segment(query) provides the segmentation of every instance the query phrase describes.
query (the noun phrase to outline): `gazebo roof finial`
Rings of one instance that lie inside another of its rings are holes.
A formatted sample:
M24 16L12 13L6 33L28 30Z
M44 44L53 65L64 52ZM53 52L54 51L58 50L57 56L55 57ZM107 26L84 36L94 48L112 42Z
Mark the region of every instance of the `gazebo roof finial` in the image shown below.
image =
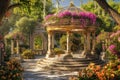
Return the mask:
M70 0L70 7L71 7L75 6L73 0Z

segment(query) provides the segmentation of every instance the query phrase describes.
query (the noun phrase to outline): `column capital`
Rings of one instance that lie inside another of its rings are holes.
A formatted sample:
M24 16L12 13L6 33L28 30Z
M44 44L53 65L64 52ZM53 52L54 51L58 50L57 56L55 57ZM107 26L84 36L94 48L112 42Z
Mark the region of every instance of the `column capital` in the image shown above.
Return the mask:
M47 31L49 32L47 33L52 35L54 32L52 31Z

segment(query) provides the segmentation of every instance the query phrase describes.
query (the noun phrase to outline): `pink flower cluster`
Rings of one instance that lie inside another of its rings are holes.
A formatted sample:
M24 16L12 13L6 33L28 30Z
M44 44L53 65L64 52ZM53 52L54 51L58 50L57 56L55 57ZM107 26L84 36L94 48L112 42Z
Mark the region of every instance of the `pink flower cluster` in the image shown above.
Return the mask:
M95 14L88 12L79 12L79 13L67 11L62 11L64 12L61 12L56 15L51 15L51 14L46 16L46 18L45 16L46 21L50 19L48 18L54 17L58 17L55 19L59 18L57 19L65 18L70 19L71 22L76 21L77 18L81 24L82 27L84 27L89 24L90 25L94 25L96 22L96 18L97 18Z
M45 19L46 20L48 20L51 16L52 18L53 14L50 14L46 16Z
M85 19L89 19L94 25L96 21L96 15L92 13L88 12L80 12L79 14L80 18Z
M109 49L110 52L114 54L117 54L116 45L112 44L113 45L110 45L108 49Z
M63 11L65 12L60 12L58 15L59 18L71 18L72 17L72 13L68 11Z

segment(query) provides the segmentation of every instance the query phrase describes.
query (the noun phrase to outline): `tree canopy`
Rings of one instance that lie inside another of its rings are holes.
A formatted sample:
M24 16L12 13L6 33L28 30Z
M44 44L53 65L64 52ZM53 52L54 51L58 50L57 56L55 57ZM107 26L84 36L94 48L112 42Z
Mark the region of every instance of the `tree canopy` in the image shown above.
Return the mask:
M116 23L118 23L119 26L120 24L120 13L117 12L119 11L117 11L110 6L107 1L108 0L94 0L100 5L98 6L102 6L100 7L104 9L107 14L108 12L110 16L114 19Z
M108 31L112 31L113 28L116 24L114 20L110 17L108 13L103 10L98 4L92 1L91 1L87 3L82 5L83 8L87 11L89 11L96 14L102 21L102 23L99 28L98 30L98 34L101 30ZM117 3L113 1L110 1L109 4L111 7L117 11L119 11L120 7L120 3Z

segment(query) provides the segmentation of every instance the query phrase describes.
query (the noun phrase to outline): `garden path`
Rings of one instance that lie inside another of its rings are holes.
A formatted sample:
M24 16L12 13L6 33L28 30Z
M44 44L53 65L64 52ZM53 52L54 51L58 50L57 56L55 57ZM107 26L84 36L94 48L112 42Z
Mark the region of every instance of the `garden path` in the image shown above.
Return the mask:
M46 72L37 70L36 65L38 64L36 63L41 57L41 59L45 57L44 56L40 57L42 56L38 56L34 59L24 59L23 63L22 61L22 65L24 68L23 79L26 80L68 80L69 75L68 77L69 74L63 73L65 74L60 75L62 74L51 73L53 72L48 71ZM73 72L71 75L74 74ZM59 73L58 71L57 73Z

